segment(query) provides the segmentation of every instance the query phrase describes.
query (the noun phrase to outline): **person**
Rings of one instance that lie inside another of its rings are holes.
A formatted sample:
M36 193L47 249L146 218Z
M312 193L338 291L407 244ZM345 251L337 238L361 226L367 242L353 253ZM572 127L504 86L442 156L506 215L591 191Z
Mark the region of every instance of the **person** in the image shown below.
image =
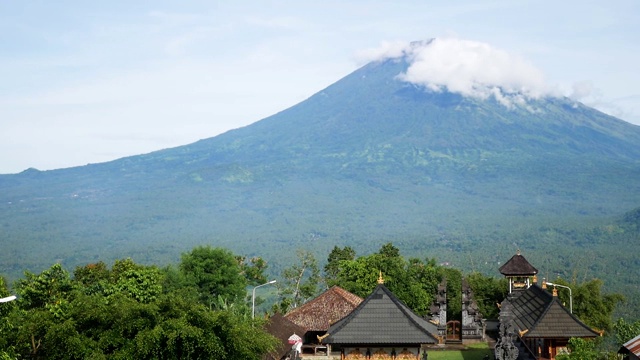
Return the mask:
M290 354L287 358L287 359L294 360L299 360L301 359L300 356L301 351L302 343L301 341L294 343L290 352Z

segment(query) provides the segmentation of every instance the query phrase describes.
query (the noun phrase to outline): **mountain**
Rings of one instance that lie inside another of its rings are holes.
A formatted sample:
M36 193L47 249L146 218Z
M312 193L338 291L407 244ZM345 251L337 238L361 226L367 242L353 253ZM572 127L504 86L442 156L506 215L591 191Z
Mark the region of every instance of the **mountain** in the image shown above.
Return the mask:
M567 98L544 96L506 104L499 96L482 98L413 84L399 77L411 66L410 58L402 57L369 63L303 102L249 126L187 145L100 164L50 171L27 170L17 175L0 175L0 243L4 250L0 255L0 273L19 276L23 270L37 271L58 261L69 267L96 261L130 257L139 262L175 263L181 253L203 243L226 247L239 254L266 256L273 271L289 265L297 248L312 249L322 261L334 245L354 247L360 254L371 252L390 240L409 256L430 256L466 269L492 273L520 247L541 269L541 274L571 276L573 270L600 278L606 263L620 270L620 262L640 250L639 242L607 234L608 244L591 234L622 229L616 220L640 204L640 128Z

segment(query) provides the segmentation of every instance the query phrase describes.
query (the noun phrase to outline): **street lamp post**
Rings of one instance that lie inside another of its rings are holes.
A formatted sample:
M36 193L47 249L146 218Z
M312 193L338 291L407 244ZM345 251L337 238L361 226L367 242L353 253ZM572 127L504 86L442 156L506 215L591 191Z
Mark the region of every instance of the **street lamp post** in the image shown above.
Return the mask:
M572 291L570 287L562 285L549 282L547 282L545 283L549 286L560 287L565 288L569 290L570 302L570 313L572 313Z
M16 299L17 297L14 295L12 295L4 298L0 298L0 303L2 303L12 301Z
M255 295L256 289L262 286L268 285L276 283L276 280L272 280L268 282L254 287L252 293L252 318L256 317L255 316Z

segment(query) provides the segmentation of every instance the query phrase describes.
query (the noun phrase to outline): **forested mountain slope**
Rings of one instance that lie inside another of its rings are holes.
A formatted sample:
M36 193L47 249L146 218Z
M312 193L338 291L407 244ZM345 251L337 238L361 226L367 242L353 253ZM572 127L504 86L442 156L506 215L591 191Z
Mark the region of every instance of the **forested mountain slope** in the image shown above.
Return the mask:
M520 247L551 277L558 275L608 278L620 289L634 281L628 269L639 266L628 256L640 252L638 235L615 221L640 204L640 128L566 98L542 97L507 106L493 97L480 99L446 91L435 91L403 81L399 76L410 66L407 59L397 58L368 64L301 103L254 124L184 146L104 163L44 172L33 169L14 175L0 175L0 243L2 247L0 272L16 278L24 269L40 270L57 261L69 266L100 260L108 261L129 256L140 262L159 263L177 260L179 254L203 243L226 247L238 253L267 257L274 272L287 265L295 248L308 248L325 255L334 245L352 246L362 254L392 240L407 256L434 257L465 269L492 273Z

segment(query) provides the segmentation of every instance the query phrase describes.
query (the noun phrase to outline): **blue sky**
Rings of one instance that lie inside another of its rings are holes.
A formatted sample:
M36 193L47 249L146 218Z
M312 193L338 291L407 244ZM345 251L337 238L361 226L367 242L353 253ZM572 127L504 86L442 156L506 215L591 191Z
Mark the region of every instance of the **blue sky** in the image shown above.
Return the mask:
M486 54L508 53L508 58L523 62L547 87L634 124L640 124L640 1L609 1L365 1L127 1L0 1L0 173L16 173L30 167L46 170L96 163L190 143L254 122L300 102L350 73L382 50L399 43L432 38L457 39L465 44L482 44L490 47Z

